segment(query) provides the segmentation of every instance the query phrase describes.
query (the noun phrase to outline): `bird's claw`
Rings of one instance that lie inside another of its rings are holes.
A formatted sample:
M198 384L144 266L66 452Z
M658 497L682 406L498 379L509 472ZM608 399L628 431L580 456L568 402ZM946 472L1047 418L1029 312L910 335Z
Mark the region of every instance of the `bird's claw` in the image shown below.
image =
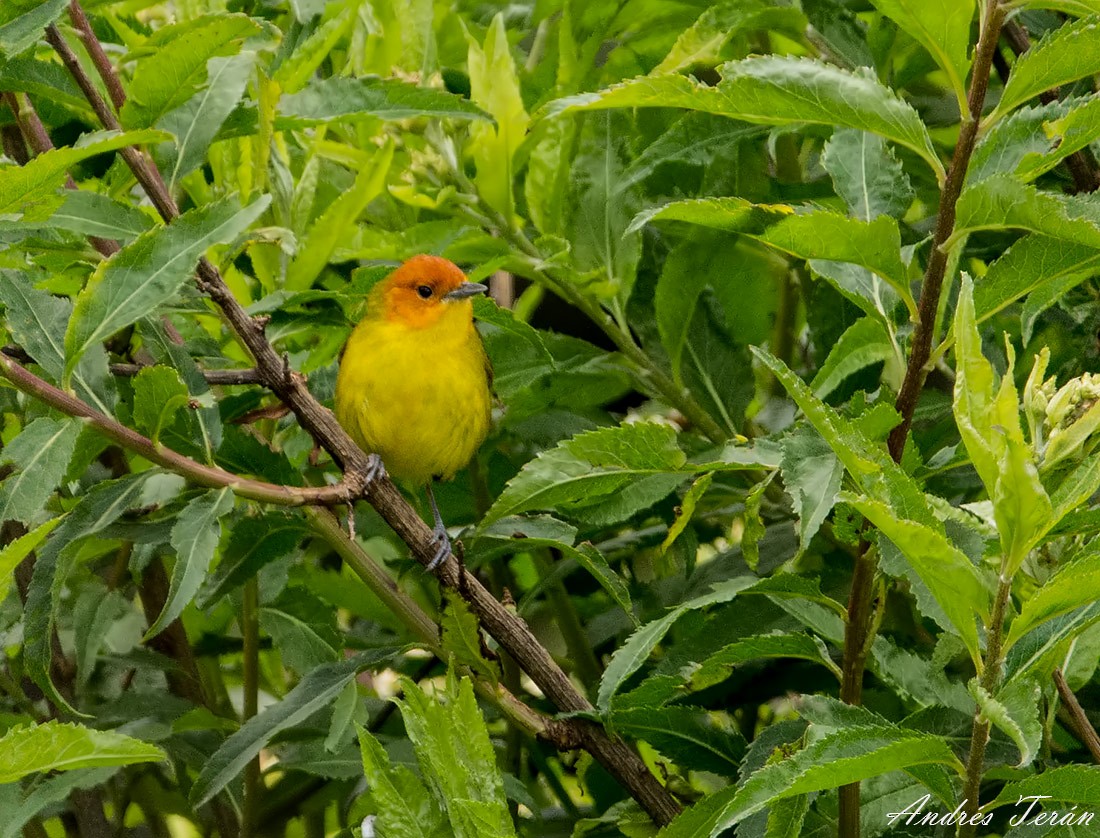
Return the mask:
M367 468L364 477L365 483L368 485L386 476L387 472L380 456L372 453L368 455Z
M450 538L445 528L438 524L433 530L434 540L439 544L433 557L426 566L427 571L432 572L445 561L452 551L452 546Z

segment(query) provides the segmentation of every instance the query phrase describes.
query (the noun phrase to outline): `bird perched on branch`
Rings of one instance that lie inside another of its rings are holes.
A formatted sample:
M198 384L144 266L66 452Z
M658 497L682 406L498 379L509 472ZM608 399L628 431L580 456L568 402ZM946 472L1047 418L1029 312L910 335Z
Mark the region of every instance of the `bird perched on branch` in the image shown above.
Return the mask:
M434 534L440 547L427 568L432 571L451 552L451 544L431 487L433 479L448 479L469 462L488 433L491 405L491 366L473 322L472 297L488 290L483 284L468 282L460 268L442 257L421 255L411 258L370 291L366 315L351 334L341 358L335 393L336 417L362 449L379 455L388 472L399 480L425 485L434 518Z

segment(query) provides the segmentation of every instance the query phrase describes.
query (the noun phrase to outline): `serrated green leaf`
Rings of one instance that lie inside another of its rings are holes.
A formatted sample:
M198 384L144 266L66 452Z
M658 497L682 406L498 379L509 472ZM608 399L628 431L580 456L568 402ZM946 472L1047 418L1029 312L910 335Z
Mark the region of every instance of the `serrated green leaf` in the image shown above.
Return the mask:
M180 513L171 531L170 543L176 555L165 605L157 618L145 634L145 641L157 635L178 617L195 596L202 584L213 558L221 533L220 519L233 508L233 494L229 487L207 491L191 501Z
M38 548L53 529L65 519L62 517L54 517L48 519L34 529L22 536L13 540L0 549L0 602L6 597L14 577L15 569L30 553Z
M525 137L530 120L523 103L517 74L502 13L497 13L488 27L483 44L479 44L467 31L467 61L472 102L493 117L495 124L477 123L471 126L470 145L476 168L475 180L481 198L510 221L514 212L513 186L515 153Z
M909 148L925 159L941 178L944 170L933 148L927 131L914 109L876 79L873 74L860 70L852 72L815 60L769 55L728 63L721 68L722 81L713 88L682 76L650 76L633 79L594 93L586 93L557 100L547 108L550 116L568 110L588 110L629 107L679 107L732 117L747 122L771 125L824 124L870 131Z
M970 31L975 8L975 0L871 0L877 9L895 21L901 30L911 36L927 50L946 74L961 106L966 104L965 84L969 69L968 48L971 40Z
M0 783L12 783L28 775L54 771L67 771L82 768L161 761L166 758L164 752L152 745L114 731L104 731L50 720L39 725L17 726L7 731L0 739Z
M154 227L155 223L151 217L137 208L117 201L106 195L83 190L68 190L61 206L49 216L47 223L50 227L67 230L85 235L128 242Z
M858 320L842 333L816 374L810 386L818 398L825 399L849 376L873 364L887 361L896 356L896 349L882 322L878 319L866 317Z
M239 51L244 40L260 32L260 26L244 14L219 14L206 16L161 27L142 49L145 55L137 61L127 92L127 100L120 112L120 120L127 128L146 128L157 124L163 117L186 103L207 82L207 65L212 58L234 54Z
M836 454L846 469L865 494L887 504L895 516L919 522L923 525L937 530L942 528L923 493L913 480L889 456L883 447L870 441L856 425L816 398L808 386L780 361L764 351L754 348L754 354L779 380L810 421Z
M274 604L260 608L260 623L263 630L270 635L286 666L298 673L307 673L316 666L337 661L340 656L338 648L340 644L334 610L308 590L299 586L289 586Z
M1044 806L1053 806L1058 804L1075 803L1087 809L1100 803L1100 767L1085 765L1064 765L1047 770L1039 774L1019 780L1008 782L988 807L994 808L1006 805L1019 806L1021 799L1042 798Z
M300 91L332 51L347 35L355 23L358 8L350 4L341 8L337 6L329 7L339 10L334 16L317 26L302 43L298 44L295 48L278 67L272 80L283 90L291 94Z
M19 434L0 450L0 463L7 462L17 467L17 471L5 479L0 488L0 521L12 519L28 524L41 514L46 503L67 472L82 425L75 419L60 421L42 417L33 421Z
M628 515L646 507L666 496L692 473L686 467L686 457L677 445L675 431L668 426L649 423L633 423L580 434L539 455L525 465L518 475L510 481L483 519L482 527L506 516L529 510L557 508L572 511L610 501L613 494Z
M1100 602L1091 601L1086 604L1040 623L1016 642L1006 657L1006 679L1027 676L1048 679L1054 668L1063 666L1070 649L1088 629L1100 622Z
M688 240L674 248L665 259L655 290L654 303L658 333L668 354L674 378L682 387L681 362L697 302L705 287L712 282L729 277L724 266L719 267L705 243ZM723 273L715 272L715 266Z
M268 206L270 198L264 196L242 210L232 197L191 210L169 224L146 233L100 265L78 297L65 335L66 373L71 371L87 348L154 311L160 305L174 298L190 277L199 259L210 246L230 241L244 231Z
M1023 768L1031 764L1037 753L1043 737L1043 726L1039 718L1040 700L1040 691L1038 683L1028 678L1018 678L1006 685L994 697L975 680L970 681L970 690L982 715L1010 738L1020 751L1020 761L1017 767Z
M382 191L393 159L394 147L393 142L386 142L361 168L351 188L341 194L314 222L304 237L299 250L287 269L285 288L290 291L303 291L308 289L321 274L338 245L349 236L355 227L359 216Z
M485 835L514 836L515 832L508 811L501 777L485 723L474 696L472 682L466 678L458 679L452 669L448 676L445 701L426 695L413 681L402 679L404 698L399 704L406 730L416 752L421 771L437 800L447 808L457 838L478 838Z
M1092 248L1100 248L1100 202L1092 195L1068 196L1042 191L1033 186L1021 183L1010 175L996 175L965 188L958 202L954 239L975 230L1015 228L1043 234L1066 243L1086 245Z
M444 822L444 816L438 804L419 777L406 766L392 764L382 745L362 726L356 725L369 794L376 807L376 828L396 838L414 838L421 835L433 836L435 832Z
M701 708L678 705L658 708L642 707L612 711L610 722L615 731L632 738L646 741L665 756L675 761L684 769L710 771L726 777L736 777L746 749L744 737L728 721Z
M1043 92L1100 72L1100 25L1094 17L1063 25L1035 43L1017 59L991 120L1008 113L1019 105Z
M959 634L975 662L980 660L980 647L975 616L985 621L989 620L990 591L972 562L941 533L917 522L899 518L884 504L842 493L840 499L854 507L877 527L900 549L943 610L952 625L943 627Z
M961 771L962 766L941 737L885 726L845 728L825 736L785 759L765 766L748 777L739 787L732 786L710 795L680 815L658 833L661 838L700 838L717 835L768 805L772 801L836 787L912 766L934 764L948 765Z
M13 57L29 49L38 41L44 37L43 30L59 18L67 7L67 0L45 0L32 6L20 15L15 9L15 16L6 20L0 28L0 54Z
M465 666L494 684L499 682L501 675L499 664L490 661L485 655L486 648L483 642L479 620L463 597L447 593L440 621L443 650L449 655L452 663Z
M1006 652L1010 649L1025 635L1040 625L1089 603L1095 599L1094 593L1100 583L1100 554L1087 553L1058 569L1055 574L1025 600L1021 606L1019 615L1011 623L1004 645Z
M199 607L206 607L241 585L268 564L285 556L295 549L305 534L305 528L301 519L279 512L270 512L257 517L247 517L235 523L227 542L223 547L221 560L215 572L198 598Z
M604 713L609 709L611 700L622 684L643 665L655 647L659 644L675 622L688 611L730 601L753 582L752 577L739 577L716 586L710 593L699 596L672 609L659 619L647 623L633 633L622 646L617 649L605 670L600 684L597 705Z
M318 666L303 677L296 686L279 701L270 705L246 722L238 731L228 738L206 762L191 789L190 796L193 805L197 807L206 803L225 787L260 751L274 735L301 722L318 710L328 705L359 672L388 658L393 651L381 649L351 657L336 663Z
M169 138L164 132L152 130L126 132L104 131L83 135L74 146L52 149L36 156L23 166L12 165L0 168L0 219L36 221L45 220L65 199L56 193L62 185L69 170L78 163L90 157L129 146L159 141Z

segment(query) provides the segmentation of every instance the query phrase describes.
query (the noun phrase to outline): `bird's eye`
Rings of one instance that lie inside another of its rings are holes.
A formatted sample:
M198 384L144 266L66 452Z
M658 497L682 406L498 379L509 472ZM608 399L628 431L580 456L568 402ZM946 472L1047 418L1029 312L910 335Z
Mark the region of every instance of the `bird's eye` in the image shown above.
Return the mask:
M424 299L427 299L431 297L433 292L431 287L427 285L419 285L416 290L419 296Z

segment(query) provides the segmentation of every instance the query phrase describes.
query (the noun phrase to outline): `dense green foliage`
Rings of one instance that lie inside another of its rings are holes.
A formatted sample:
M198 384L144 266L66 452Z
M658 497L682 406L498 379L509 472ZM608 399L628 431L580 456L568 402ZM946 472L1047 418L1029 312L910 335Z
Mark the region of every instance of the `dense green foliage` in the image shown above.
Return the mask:
M659 832L662 838L954 834L890 812L982 812L981 835L1079 835L1081 827L1020 825L1020 795L1049 795L1047 810L1100 813L1100 770L1092 767L1071 691L1088 712L1100 706L1100 607L1098 381L1100 209L1094 144L1100 139L1100 4L1094 0L726 0L553 0L497 6L422 0L88 0L89 23L63 0L5 0L0 6L0 382L0 630L0 835L140 835L651 836ZM538 674L503 652L468 589L442 591L389 528L394 506L357 503L352 537L308 493L341 480L326 437L285 409L250 353L209 273L194 274L202 256L320 403L331 405L339 352L374 282L415 253L443 254L495 291L475 308L495 373L494 428L472 465L436 492L467 569L524 621L592 703L588 711L554 705ZM665 813L591 743L593 728L630 742L664 788Z

